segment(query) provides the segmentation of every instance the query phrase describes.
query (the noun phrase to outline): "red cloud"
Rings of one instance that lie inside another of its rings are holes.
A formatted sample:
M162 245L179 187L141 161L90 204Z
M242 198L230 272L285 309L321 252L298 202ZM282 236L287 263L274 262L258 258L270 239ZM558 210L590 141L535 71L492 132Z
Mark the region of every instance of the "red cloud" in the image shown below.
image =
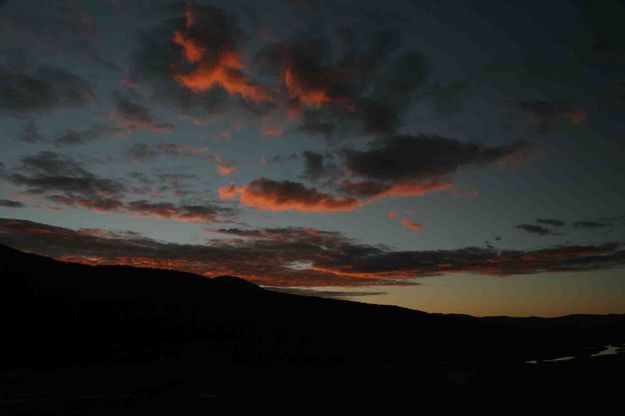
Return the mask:
M560 118L565 119L572 125L577 125L586 122L587 114L584 109L571 105L563 103L542 101L525 101L519 103L519 107L525 114L529 121L533 123L542 125L544 128L548 124Z
M422 196L432 192L437 192L451 189L453 185L449 180L436 178L417 182L399 182L395 183L389 182L370 181L368 180L357 182L349 180L343 180L340 184L341 189L344 193L366 199L374 199L388 197L397 197Z
M359 206L359 202L354 198L339 198L312 188L308 188L299 183L288 181L274 181L261 178L250 182L247 186L239 187L233 184L227 187L219 187L219 194L222 199L230 199L239 194L241 204L248 206L271 211L284 211L295 210L305 212L330 212L351 211Z
M227 164L223 162L223 160L220 155L216 154L212 154L211 159L215 162L217 171L220 175L225 176L229 175L235 172L236 170L236 166L231 164Z
M402 221L402 225L407 228L413 231L419 231L422 229L423 225L419 223L413 222L406 218L403 218Z
M422 196L428 193L448 190L452 185L452 181L442 180L429 180L424 182L410 183L397 183L390 185L388 189L377 195L380 197L395 197L418 196Z
M283 71L283 80L289 96L294 101L288 118L292 119L297 118L303 107L310 106L314 106L318 108L324 105L333 104L343 107L351 112L355 112L355 103L348 97L331 93L330 88L333 79L339 75L329 68L318 68L323 71L316 72L316 79L306 79L305 73L299 74L296 66L286 61Z
M263 137L268 138L275 138L282 137L284 130L282 127L278 127L266 126L262 128L261 133Z
M427 251L405 250L398 251L385 247L359 243L336 232L296 228L282 228L253 230L229 229L215 230L233 238L222 239L216 238L202 245L166 243L148 239L131 232L104 232L89 230L78 231L25 221L0 219L0 241L13 247L54 257L92 264L124 264L189 271L207 276L224 274L239 275L260 284L275 286L349 286L389 284L413 284L414 278L452 273L471 273L495 276L601 270L625 265L625 249L618 243L584 246L559 246L529 251L468 247L449 250L440 249Z
M234 44L230 30L226 26L224 19L214 8L202 8L189 4L186 15L185 28L175 31L172 42L178 45L182 48L183 59L189 64L194 65L193 69L188 72L175 70L173 76L176 81L187 88L200 92L219 86L231 94L239 94L245 98L257 102L270 100L271 97L266 87L253 83L247 79L243 73L244 66Z

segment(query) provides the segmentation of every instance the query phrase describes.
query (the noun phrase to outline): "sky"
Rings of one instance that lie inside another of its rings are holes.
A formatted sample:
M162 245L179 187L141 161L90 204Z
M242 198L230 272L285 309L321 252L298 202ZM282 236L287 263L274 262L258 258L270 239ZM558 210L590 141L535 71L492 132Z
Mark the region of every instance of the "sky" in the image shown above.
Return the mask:
M0 242L22 250L86 264L122 264L189 271L207 276L235 275L276 290L400 306L426 311L477 315L552 316L579 313L625 313L625 25L625 4L621 1L382 1L268 0L264 1L78 0L3 0L0 9Z

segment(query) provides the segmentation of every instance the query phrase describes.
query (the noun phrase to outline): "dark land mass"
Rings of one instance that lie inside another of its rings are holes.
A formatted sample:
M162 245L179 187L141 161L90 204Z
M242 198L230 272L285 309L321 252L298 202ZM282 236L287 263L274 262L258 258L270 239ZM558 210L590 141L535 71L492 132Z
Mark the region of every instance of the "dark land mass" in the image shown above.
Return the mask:
M580 409L582 405L596 412L621 404L625 354L591 356L609 345L622 346L625 342L625 315L579 315L556 318L478 318L462 315L431 314L400 308L272 292L235 277L207 278L187 273L116 266L88 266L62 262L0 246L0 322L2 353L0 360L0 414L196 414L223 405L294 404L293 410L339 402L354 407L381 405L388 409L409 403L409 410L497 408L503 410ZM546 361L560 357L576 357L566 361Z

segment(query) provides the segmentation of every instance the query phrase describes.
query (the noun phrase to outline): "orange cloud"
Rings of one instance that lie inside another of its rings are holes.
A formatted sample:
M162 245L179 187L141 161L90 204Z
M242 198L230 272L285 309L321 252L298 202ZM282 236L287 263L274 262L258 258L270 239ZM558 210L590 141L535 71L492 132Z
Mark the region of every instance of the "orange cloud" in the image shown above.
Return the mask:
M360 205L355 198L339 198L312 188L307 188L299 183L288 181L275 181L262 178L250 182L247 186L238 187L234 184L219 188L220 199L232 199L239 195L241 204L252 207L270 211L287 211L294 210L304 212L331 212L352 211Z
M207 9L200 9L190 3L187 10L186 15L185 29L174 31L172 42L182 48L183 59L189 64L194 65L193 69L188 72L180 70L175 70L173 76L176 81L185 87L197 92L203 92L217 86L221 87L230 94L238 94L249 100L258 102L271 100L271 96L265 86L253 83L247 79L243 73L244 66L238 53L235 48L234 41L228 37L224 27L220 29L219 25L212 27L215 22L214 11ZM211 14L204 21L200 18L199 13ZM222 33L216 33L222 29Z
M305 81L304 78L299 76L294 66L286 63L283 73L283 80L290 98L295 101L289 111L288 118L293 119L298 118L303 108L307 106L313 106L318 108L324 105L332 104L340 106L351 112L355 112L355 103L349 98L345 96L337 95L331 93L328 86L321 82L310 83ZM330 70L326 69L327 73L323 75L330 79L338 74L332 74Z
M576 106L558 102L536 101L525 101L518 103L519 107L526 115L529 121L533 123L543 125L543 127L559 118L565 119L572 125L578 125L586 121L587 115L585 110Z
M219 164L218 164L216 168L218 173L223 176L226 176L231 174L235 172L237 167Z
M406 218L403 218L402 221L402 225L407 228L413 231L419 231L422 229L423 225L419 223L413 222Z
M573 108L566 112L565 115L569 120L570 124L575 125L581 124L582 123L586 121L587 115L586 111L582 109L578 108Z
M231 174L235 172L236 170L236 166L231 164L226 164L223 160L220 155L216 154L211 154L211 158L216 164L216 169L219 174L223 176L226 176Z
M282 127L276 127L266 126L262 128L261 133L263 137L268 138L275 138L282 137L284 130Z
M497 276L559 272L605 270L625 265L625 251L622 245L613 243L591 246L558 246L531 251L523 250L499 250L490 248L468 247L449 250L440 249L425 251L396 251L386 247L360 243L335 232L297 228L251 229L223 229L214 231L234 238L215 238L202 245L181 244L151 240L132 232L81 230L73 230L25 221L0 219L0 241L10 246L57 258L95 264L122 264L187 271L209 276L225 274L242 276L260 284L276 286L342 286L392 284L414 284L413 278L454 273L474 273Z
M498 166L501 168L514 168L529 160L531 160L542 157L541 151L537 149L527 148L522 148L502 158L498 162Z
M227 139L231 138L231 134L230 131L226 130L220 130L217 134L218 137L222 139Z
M396 197L421 196L433 192L437 192L447 190L452 186L452 182L445 180L427 180L429 181L414 183L398 183L392 184L389 188L378 195L380 197Z
M372 181L366 181L356 182L349 180L343 180L340 184L341 190L347 194L357 196L360 198L366 199L370 202L375 199L387 197L397 197L422 196L432 192L438 192L448 190L453 187L453 183L449 180L436 178L417 182L399 182L395 183Z

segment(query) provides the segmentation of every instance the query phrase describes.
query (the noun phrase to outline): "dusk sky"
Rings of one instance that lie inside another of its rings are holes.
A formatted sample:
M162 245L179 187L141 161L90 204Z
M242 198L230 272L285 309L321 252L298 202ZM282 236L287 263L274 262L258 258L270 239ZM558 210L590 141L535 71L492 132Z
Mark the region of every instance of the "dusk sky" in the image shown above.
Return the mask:
M298 293L397 305L425 311L479 315L552 316L576 313L625 313L625 4L619 0L583 1L320 0L214 1L128 0L0 0L0 241L21 250L89 264L123 264L189 271L207 276L236 275L266 287Z

